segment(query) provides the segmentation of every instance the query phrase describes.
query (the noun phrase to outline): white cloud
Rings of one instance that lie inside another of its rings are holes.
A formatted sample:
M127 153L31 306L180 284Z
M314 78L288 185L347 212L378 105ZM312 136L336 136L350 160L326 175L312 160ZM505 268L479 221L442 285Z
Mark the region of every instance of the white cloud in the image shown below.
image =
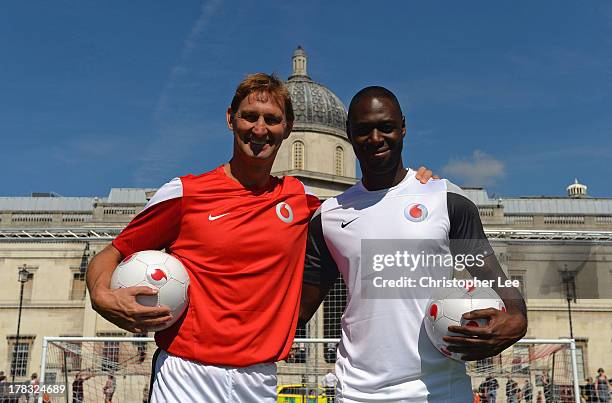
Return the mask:
M461 185L466 186L487 186L494 185L505 176L505 168L504 163L500 161L480 150L475 150L470 158L452 158L442 169L443 175L447 176L456 181Z

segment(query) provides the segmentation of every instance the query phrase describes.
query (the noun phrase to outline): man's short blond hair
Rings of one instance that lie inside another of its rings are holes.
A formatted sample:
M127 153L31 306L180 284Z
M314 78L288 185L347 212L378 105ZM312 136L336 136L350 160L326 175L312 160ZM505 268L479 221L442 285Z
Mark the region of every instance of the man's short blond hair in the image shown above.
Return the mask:
M280 105L284 106L285 117L288 124L292 125L294 120L294 113L291 98L288 90L285 84L274 74L270 75L265 73L254 73L246 76L244 80L238 85L234 96L231 102L231 114L232 120L235 115L242 100L254 93L269 93Z

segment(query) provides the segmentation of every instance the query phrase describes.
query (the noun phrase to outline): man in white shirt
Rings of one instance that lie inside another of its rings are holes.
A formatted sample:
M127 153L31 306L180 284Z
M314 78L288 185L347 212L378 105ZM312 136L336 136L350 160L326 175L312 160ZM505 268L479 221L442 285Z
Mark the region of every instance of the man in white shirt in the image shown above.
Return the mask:
M380 249L396 242L442 240L453 255L464 253L483 256L484 266L468 265L467 269L473 277L490 280L506 278L485 236L476 206L462 194L461 189L446 180L435 180L423 185L416 180L414 171L404 168L401 155L406 128L399 103L391 92L381 87L368 87L356 94L349 107L347 131L360 164L363 177L361 181L339 196L326 200L310 221L300 319L304 323L313 315L340 273L347 287L347 305L342 318L342 334L336 366L338 380L336 401L344 403L365 402L472 402L471 384L463 363L449 359L440 353L427 338L423 324L428 294L393 294L393 289L387 294L368 288L373 273L365 260L372 240ZM496 289L506 306L507 313L493 308L464 313L463 320L488 320L485 327L450 326L449 330L458 335L443 337L449 352L460 354L464 360L476 360L495 355L519 340L526 333L527 323L525 302L515 288ZM451 268L444 272L427 273L437 277L453 275Z

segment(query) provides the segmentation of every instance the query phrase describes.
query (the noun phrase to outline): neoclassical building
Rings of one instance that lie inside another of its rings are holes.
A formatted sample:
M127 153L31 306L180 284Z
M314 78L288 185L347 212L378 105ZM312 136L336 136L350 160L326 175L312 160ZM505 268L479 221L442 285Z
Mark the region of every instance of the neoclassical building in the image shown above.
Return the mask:
M277 175L290 175L298 178L320 197L325 199L340 193L356 182L356 159L346 133L347 114L344 105L334 93L323 85L312 80L307 73L307 56L302 47L297 47L292 58L292 73L286 82L292 98L295 116L294 126L290 137L283 143L276 157L272 172Z
M90 257L105 247L144 206L155 189L114 189L105 197L64 197L54 194L33 194L29 197L0 197L0 369L21 379L38 370L40 364L42 337L47 336L96 336L127 335L123 331L97 315L91 308L84 281L85 270ZM521 289L527 299L530 324L527 338L570 337L567 296L569 291L573 335L578 341L579 376L592 375L598 367L611 367L612 360L612 198L589 197L585 186L576 181L567 188L567 197L531 197L491 198L484 188L465 189L468 196L478 207L487 233L508 276L521 281ZM306 52L299 46L292 57L293 71L287 81L293 100L296 116L294 130L279 151L273 170L276 175L292 175L298 177L322 199L338 194L356 182L355 157L345 132L346 108L332 91L308 76ZM345 298L344 288L340 280L308 329L300 329L300 335L312 337L339 337L339 321ZM23 303L18 347L16 345L19 298L23 283ZM28 270L21 284L18 279L20 269ZM333 361L333 354L328 354L325 361Z

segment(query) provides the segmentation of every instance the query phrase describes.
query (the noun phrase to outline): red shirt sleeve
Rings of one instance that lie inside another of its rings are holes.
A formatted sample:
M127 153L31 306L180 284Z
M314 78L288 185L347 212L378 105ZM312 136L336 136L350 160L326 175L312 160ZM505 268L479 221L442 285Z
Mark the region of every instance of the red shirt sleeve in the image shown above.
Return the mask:
M182 215L182 197L178 197L163 201L147 208L137 215L119 235L112 242L113 246L119 250L121 254L125 257L139 251L148 250L159 250L167 248L176 240L179 234Z
M307 205L310 211L310 216L312 216L320 206L321 204L320 200L313 194L306 193L307 201Z
M313 215L320 206L321 202L314 192L313 192L302 182L298 180L301 184L302 184L306 198L307 202L307 207L309 211L310 216L312 217Z

